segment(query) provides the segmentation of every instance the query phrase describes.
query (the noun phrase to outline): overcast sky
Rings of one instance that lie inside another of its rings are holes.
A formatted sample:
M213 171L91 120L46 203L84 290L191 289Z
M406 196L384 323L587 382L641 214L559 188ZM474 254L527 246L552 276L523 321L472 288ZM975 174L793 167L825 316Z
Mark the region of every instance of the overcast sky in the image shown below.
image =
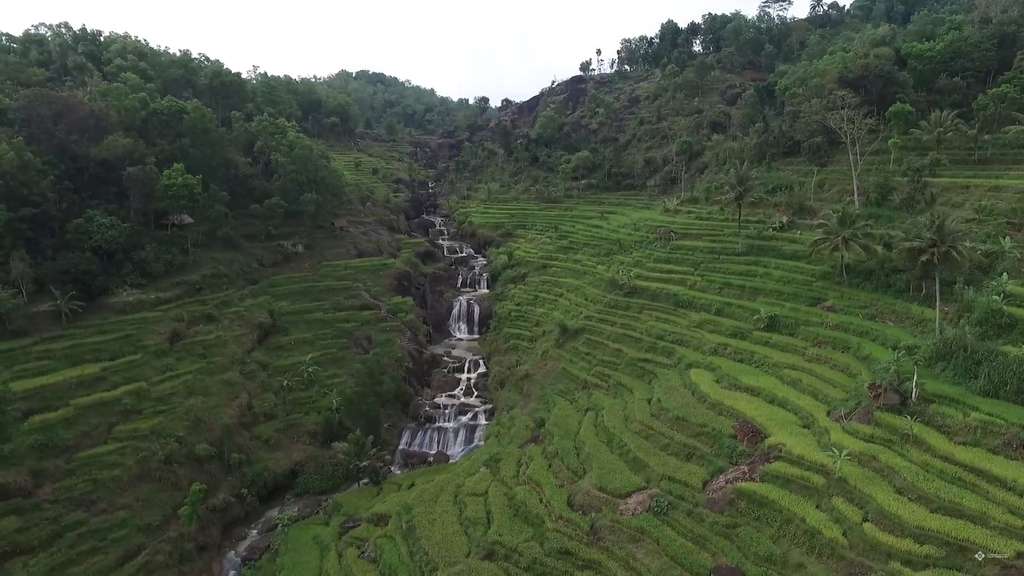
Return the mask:
M139 0L5 0L0 16L0 30L16 33L35 23L67 21L74 25L135 34L157 45L206 53L242 73L255 65L271 73L297 76L328 75L341 69L379 71L426 86L450 97L489 96L495 105L504 96L520 101L533 95L554 78L564 79L575 73L579 63L601 46L607 58L613 55L621 37L655 33L660 23L671 17L682 25L707 13L740 10L751 14L760 0L645 0L612 2L573 0L448 0L361 0L355 1L265 0L176 0L170 3ZM808 0L796 0L793 14L805 15Z

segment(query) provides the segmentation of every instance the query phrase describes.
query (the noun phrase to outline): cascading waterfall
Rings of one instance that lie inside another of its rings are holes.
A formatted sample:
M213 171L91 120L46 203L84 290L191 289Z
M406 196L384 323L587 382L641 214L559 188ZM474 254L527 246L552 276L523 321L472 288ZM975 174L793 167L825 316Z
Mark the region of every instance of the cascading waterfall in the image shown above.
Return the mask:
M474 339L479 337L479 326L480 306L473 297L464 295L458 297L453 304L448 326L453 337L464 340Z
M480 336L481 305L477 299L490 289L486 258L475 253L469 244L450 239L450 231L446 219L436 216L424 216L434 226L429 235L458 271L456 289L461 292L452 302L448 325L451 337L432 349L444 357L446 364L443 372L458 379L458 384L453 390L439 394L426 403L422 412L423 423L409 425L403 430L395 458L395 471L399 472L414 463L433 462L454 462L484 443L489 416L494 409L486 398L484 389L488 373L488 367L475 342Z

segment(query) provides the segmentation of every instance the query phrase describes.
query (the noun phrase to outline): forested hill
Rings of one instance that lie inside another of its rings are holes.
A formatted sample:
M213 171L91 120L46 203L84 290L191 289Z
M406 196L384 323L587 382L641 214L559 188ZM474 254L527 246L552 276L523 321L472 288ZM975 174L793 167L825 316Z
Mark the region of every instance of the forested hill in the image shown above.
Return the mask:
M925 148L936 154L929 160L932 168L944 162L943 153L957 146L983 161L994 153L1019 148L1024 100L1024 4L1015 0L856 0L846 5L815 0L808 15L790 15L791 0L766 0L756 14L711 13L685 26L668 19L654 34L623 39L615 55L597 53L580 64L581 75L546 89L538 96L521 104L503 103L504 122L497 124L491 140L469 149L463 157L462 170L487 172L487 183L506 175L503 185L527 192L548 191L558 176L565 189L680 188L683 180L707 198L719 193L720 178L737 162L770 167L787 160L821 168L846 152L844 135L836 126L843 115L865 134L862 153L894 154L894 168L908 168L900 151Z
M369 198L367 190L346 181L345 170L330 159L329 148L369 139L396 141L410 135L465 134L478 129L489 109L486 99L455 101L381 73L343 71L326 78L297 78L270 75L255 68L242 75L205 55L159 48L128 34L107 33L63 24L34 26L20 34L0 34L0 264L5 285L15 284L22 299L31 300L33 292L50 299L49 288L87 300L116 289L136 287L183 264L194 244L233 246L250 231L278 227L287 222L322 223L371 202L386 206L390 198ZM7 294L4 314L10 317L13 301Z

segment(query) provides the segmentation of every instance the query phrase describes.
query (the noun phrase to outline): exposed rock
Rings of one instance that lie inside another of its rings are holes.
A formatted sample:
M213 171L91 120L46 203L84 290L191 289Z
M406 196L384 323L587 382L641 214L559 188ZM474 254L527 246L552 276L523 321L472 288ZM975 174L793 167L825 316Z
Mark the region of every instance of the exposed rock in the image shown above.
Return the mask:
M726 564L720 564L713 567L708 576L745 576L744 572L740 569L734 566Z
M705 488L706 502L708 508L714 511L721 511L730 498L733 486L740 483L749 482L758 482L760 470L764 465L774 461L779 456L777 452L769 450L759 452L742 465L734 466L707 484Z
M621 503L618 508L618 513L623 516L636 516L647 512L650 508L652 501L660 492L655 489L649 489L632 494Z
M456 376L437 369L431 376L430 389L431 397L451 392L457 389L460 383L460 379Z
M257 562L269 549L273 543L273 535L269 533L258 536L253 539L238 550L237 555L242 564L249 564Z
M817 307L818 309L828 313L832 313L836 312L836 306L831 300L820 303Z
M441 451L436 452L430 457L429 462L435 465L442 464L446 464L450 462L450 458L448 454Z
M763 431L754 424L746 420L740 420L733 424L733 429L737 439L745 448L749 449L755 447L763 442L766 436Z

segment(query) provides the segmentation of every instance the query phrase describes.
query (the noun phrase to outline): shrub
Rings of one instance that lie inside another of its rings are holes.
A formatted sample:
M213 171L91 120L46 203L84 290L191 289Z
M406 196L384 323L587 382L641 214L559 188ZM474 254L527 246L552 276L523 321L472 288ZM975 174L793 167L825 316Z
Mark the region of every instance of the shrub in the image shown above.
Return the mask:
M978 341L965 330L958 329L944 332L940 337L929 342L924 349L922 355L925 361L939 366L955 380L966 382L973 392L990 398L994 398L1018 404L1024 403L1024 388L1018 384L1024 380L1024 355L1008 354L991 343Z

